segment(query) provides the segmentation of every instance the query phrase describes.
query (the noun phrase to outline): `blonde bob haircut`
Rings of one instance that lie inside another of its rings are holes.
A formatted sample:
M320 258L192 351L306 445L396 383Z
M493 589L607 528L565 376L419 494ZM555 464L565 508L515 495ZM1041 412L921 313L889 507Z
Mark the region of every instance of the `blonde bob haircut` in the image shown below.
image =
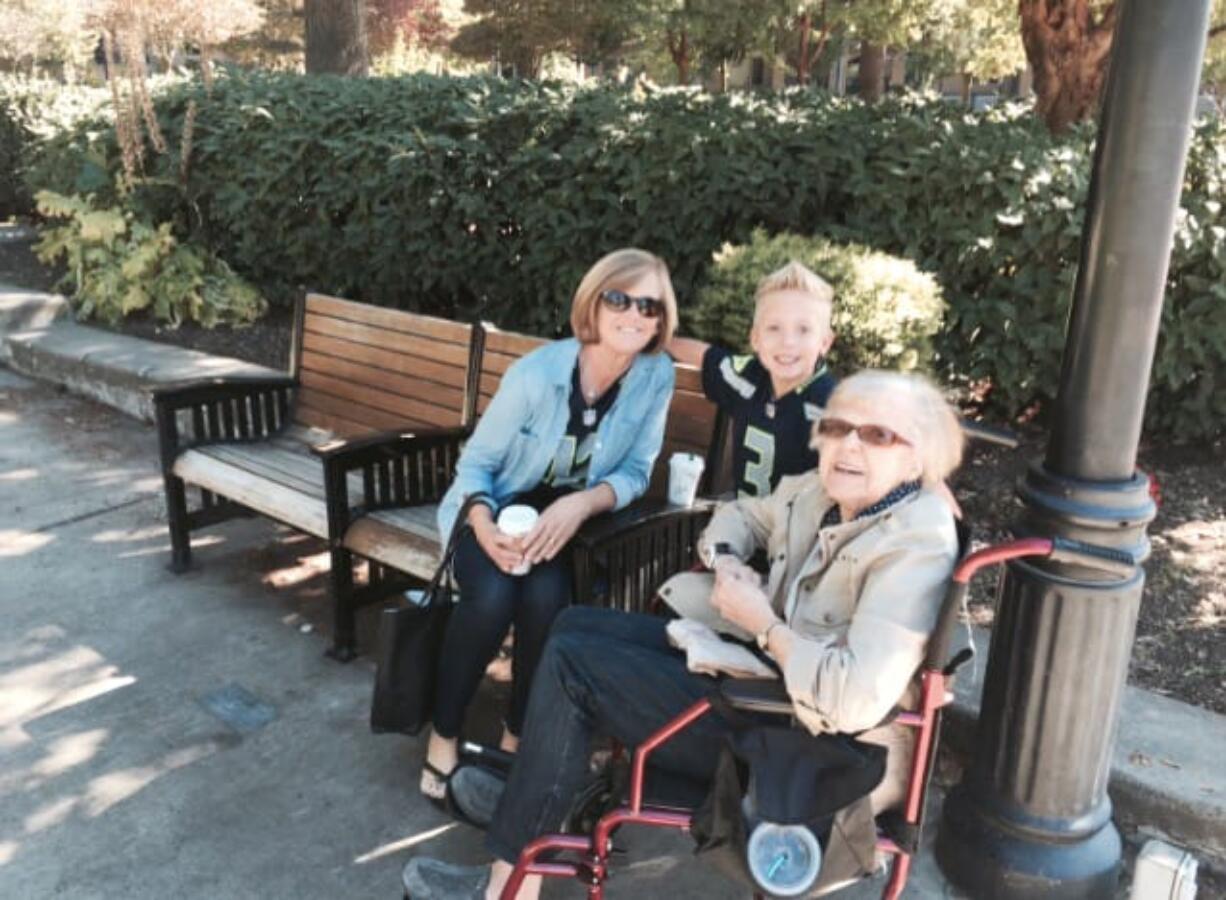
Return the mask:
M883 370L863 370L840 382L830 396L826 406L827 412L853 398L869 408L887 396L905 411L909 421L879 421L874 423L894 430L912 444L918 456L921 467L920 477L925 487L933 487L945 481L962 461L964 438L957 414L933 383L923 375ZM812 446L818 449L818 434L814 428Z
M756 320L764 298L773 293L784 291L795 291L809 296L816 303L821 305L828 323L834 299L834 291L831 285L818 275L802 264L793 260L760 280L754 293L755 310L754 315Z
M597 324L601 293L606 290L626 290L645 275L655 273L661 285L661 296L657 298L664 305L664 312L658 319L659 325L657 333L644 352L660 352L671 340L678 324L677 304L667 265L661 258L640 249L626 248L609 253L594 264L583 277L573 297L570 320L572 331L581 344L596 343L599 339Z

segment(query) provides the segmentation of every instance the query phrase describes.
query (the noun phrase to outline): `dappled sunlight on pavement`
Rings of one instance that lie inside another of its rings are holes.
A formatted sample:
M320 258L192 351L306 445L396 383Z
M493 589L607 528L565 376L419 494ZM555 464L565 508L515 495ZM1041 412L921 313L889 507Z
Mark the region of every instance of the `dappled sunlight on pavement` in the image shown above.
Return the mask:
M0 558L21 556L42 548L56 539L53 535L30 532L14 529L0 529Z
M425 830L399 840L391 841L358 856L354 859L354 863L361 865L421 845L462 826L457 821Z

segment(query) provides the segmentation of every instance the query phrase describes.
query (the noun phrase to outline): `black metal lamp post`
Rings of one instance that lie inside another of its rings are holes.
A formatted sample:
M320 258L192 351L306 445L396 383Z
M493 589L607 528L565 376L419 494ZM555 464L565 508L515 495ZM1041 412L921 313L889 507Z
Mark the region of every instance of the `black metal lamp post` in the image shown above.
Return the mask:
M1139 561L1149 551L1145 530L1155 511L1135 463L1207 33L1210 0L1121 0L1102 114L1052 436L1044 463L1033 465L1019 488L1025 507L1017 530L1020 535L1060 536L1131 551ZM1002 579L987 671L974 762L947 799L937 845L938 862L953 882L977 898L1111 898L1116 885L1121 849L1106 788L1144 576L1142 569L1123 581L1082 567L1015 562Z

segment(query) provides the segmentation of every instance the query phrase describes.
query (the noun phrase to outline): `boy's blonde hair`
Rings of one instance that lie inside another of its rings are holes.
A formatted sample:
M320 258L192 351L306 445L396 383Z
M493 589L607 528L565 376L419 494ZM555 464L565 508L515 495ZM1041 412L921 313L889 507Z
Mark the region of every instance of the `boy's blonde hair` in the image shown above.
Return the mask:
M644 352L660 352L672 338L678 324L678 314L674 290L666 263L656 255L636 248L625 248L608 254L596 262L583 278L573 297L570 320L573 334L581 343L594 343L598 341L597 319L601 292L610 289L624 289L645 275L654 273L660 281L662 296L658 298L664 306L657 333Z
M833 305L834 290L826 281L801 263L793 260L777 270L767 275L758 283L754 297L755 306L754 319L755 325L764 298L773 293L783 291L796 291L810 296L814 301L823 305L828 318Z

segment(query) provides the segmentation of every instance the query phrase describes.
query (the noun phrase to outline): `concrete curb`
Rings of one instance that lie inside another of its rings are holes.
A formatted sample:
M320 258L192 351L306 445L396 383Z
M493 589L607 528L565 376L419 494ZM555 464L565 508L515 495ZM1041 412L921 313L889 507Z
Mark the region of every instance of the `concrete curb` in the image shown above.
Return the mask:
M69 315L69 307L65 298L59 295L33 291L0 283L0 336L13 332L45 328Z
M1226 871L1226 779L1219 759L1226 742L1226 717L1137 688L1127 687L1109 787L1118 823L1140 834L1161 836L1190 849L1212 868ZM2 336L11 367L24 374L57 383L149 422L152 418L151 387L186 379L227 375L271 375L274 370L235 360L61 322L49 328ZM947 717L946 748L961 761L968 759L973 745L990 632L977 628L974 640L980 651L975 678L968 672L958 679L957 700Z
M121 335L67 322L59 322L50 327L14 333L3 337L6 357L10 366L22 374L63 385L73 392L92 398L148 422L153 421L152 388L180 381L223 376L265 376L281 374L269 368L237 360Z

